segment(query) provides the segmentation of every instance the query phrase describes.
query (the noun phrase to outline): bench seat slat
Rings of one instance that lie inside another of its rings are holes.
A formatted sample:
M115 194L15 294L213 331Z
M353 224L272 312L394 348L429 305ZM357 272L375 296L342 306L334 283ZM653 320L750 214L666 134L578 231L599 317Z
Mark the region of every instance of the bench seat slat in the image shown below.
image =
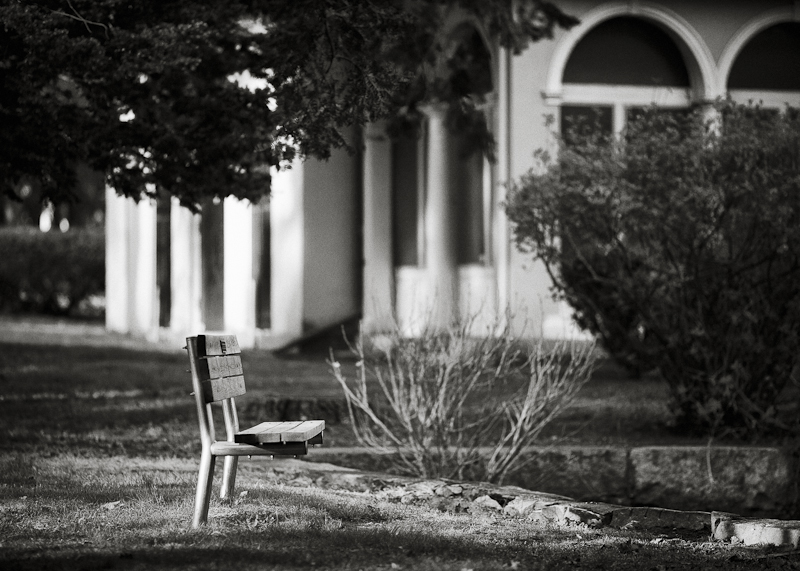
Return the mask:
M319 434L324 430L325 424L323 420L312 420L310 421L305 421L294 427L283 431L281 437L282 441L292 442L293 441L306 441Z
M285 442L297 442L308 441L323 432L325 424L321 419L312 421L272 422L265 422L243 431L238 432L234 437L236 442L254 444Z
M297 424L292 422L263 422L249 429L238 432L235 436L235 441L251 444L281 442L281 429L293 426Z
M246 393L244 377L240 374L240 376L213 379L201 382L205 402L209 403L229 398L240 396Z

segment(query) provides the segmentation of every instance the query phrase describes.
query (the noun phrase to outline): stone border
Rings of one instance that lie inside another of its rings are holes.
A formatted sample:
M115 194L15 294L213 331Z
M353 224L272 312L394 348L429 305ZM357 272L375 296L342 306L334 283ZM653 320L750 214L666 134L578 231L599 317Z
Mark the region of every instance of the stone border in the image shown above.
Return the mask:
M685 511L724 511L752 517L783 517L792 514L791 509L798 501L794 477L797 471L789 454L778 448L741 446L646 446L629 448L610 446L551 446L527 448L526 468L510 476L507 481L528 490L540 490L568 497L616 505L647 505ZM324 446L311 452L307 460L329 462L362 470L385 471L391 466L390 457L364 448L332 448Z
M598 502L580 502L561 495L536 492L515 486L498 486L487 483L462 482L442 479L429 480L362 471L326 463L292 459L277 459L268 464L267 479L275 483L374 493L377 498L407 504L424 504L443 511L474 513L494 512L535 522L564 527L580 525L596 528L612 528L642 530L680 537L689 534L707 534L716 540L747 545L767 545L800 548L800 521L748 518L724 512L688 511L654 507L631 507ZM254 466L254 462L244 464Z
M800 546L800 521L768 519L742 518L734 514L719 512L712 512L711 519L712 532L714 539L747 545L761 545L790 546L797 550Z

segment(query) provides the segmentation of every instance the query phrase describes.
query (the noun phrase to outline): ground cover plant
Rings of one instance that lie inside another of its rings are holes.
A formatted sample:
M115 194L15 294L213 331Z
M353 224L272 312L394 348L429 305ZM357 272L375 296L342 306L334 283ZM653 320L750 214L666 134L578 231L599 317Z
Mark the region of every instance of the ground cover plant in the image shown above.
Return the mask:
M585 124L572 131L554 159L541 152L542 168L526 174L511 194L508 206L518 245L543 260L554 282L556 292L575 309L577 322L601 339L608 351L632 369L657 371L668 383L677 424L710 437L733 436L752 440L770 433L796 434L800 392L797 384L800 308L800 224L800 114L794 109L779 111L719 102L710 121L708 108L680 114L652 108L637 114L622 137L607 136Z

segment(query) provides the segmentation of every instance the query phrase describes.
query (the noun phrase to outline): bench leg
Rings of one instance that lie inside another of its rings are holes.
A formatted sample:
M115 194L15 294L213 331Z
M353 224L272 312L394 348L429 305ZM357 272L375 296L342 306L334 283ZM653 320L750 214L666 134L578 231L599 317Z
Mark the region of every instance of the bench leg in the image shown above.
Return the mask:
M221 499L232 497L234 489L239 457L234 456L225 456L224 461L222 484L220 494Z
M211 485L213 478L216 457L212 455L210 449L205 449L202 453L200 462L194 507L194 514L192 524L192 528L197 528L202 524L206 523L208 514L211 492Z

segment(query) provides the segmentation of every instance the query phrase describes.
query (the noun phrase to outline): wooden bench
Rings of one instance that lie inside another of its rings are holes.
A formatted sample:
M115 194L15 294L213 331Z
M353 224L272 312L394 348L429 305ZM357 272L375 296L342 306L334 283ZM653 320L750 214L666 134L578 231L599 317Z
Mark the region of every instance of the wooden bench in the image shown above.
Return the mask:
M308 445L321 444L325 424L323 420L283 422L264 422L246 430L240 431L234 398L246 393L239 345L234 335L199 335L187 338L186 347L189 357L193 388L198 416L202 448L192 524L195 528L206 522L208 513L216 457L225 456L220 498L230 498L233 492L239 456L270 455L307 455ZM212 411L212 403L221 403L227 440L216 441Z

